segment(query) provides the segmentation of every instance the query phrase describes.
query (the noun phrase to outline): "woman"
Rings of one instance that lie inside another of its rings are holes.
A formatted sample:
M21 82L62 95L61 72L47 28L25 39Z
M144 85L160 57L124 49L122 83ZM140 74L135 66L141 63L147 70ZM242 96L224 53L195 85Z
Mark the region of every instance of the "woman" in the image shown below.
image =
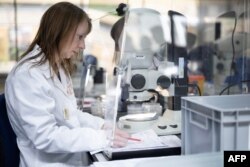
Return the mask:
M20 167L44 167L51 166L55 167L66 166L83 166L82 153L85 151L90 151L107 147L110 142L108 139L108 133L104 129L104 123L103 119L78 111L70 76L74 69L71 61L72 57L76 55L85 48L85 38L91 30L91 23L89 17L83 10L72 4L67 2L60 2L50 7L42 17L38 31L33 41L27 50L22 56L22 59L10 73L6 81L5 92L8 114L12 126L17 136L17 143L20 150ZM126 145L129 135L121 130L116 129L112 143L114 147L121 147Z

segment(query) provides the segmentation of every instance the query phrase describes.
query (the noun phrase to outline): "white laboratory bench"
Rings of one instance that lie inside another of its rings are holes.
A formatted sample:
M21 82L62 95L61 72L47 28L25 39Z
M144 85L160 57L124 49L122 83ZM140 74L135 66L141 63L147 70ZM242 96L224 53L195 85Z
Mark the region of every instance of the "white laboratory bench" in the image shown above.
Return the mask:
M110 161L105 161L95 162L91 165L94 167L167 167L202 167L223 167L223 152L218 152L214 153L210 153L194 154L190 155L172 156L155 157L151 158L138 158L122 160Z

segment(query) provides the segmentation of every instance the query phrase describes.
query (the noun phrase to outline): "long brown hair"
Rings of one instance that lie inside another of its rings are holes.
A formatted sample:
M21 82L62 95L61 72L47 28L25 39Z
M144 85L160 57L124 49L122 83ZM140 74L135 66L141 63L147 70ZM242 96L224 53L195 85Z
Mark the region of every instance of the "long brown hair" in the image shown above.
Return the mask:
M42 55L42 57L39 62L35 62L33 66L38 66L44 64L47 60L50 66L53 69L54 73L58 73L58 67L56 63L56 59L60 58L59 59L64 70L69 76L74 70L74 66L71 59L66 59L62 60L61 56L56 57L56 53L59 53L59 47L61 42L70 37L71 32L76 32L77 27L81 21L88 21L88 34L91 30L92 26L91 21L89 17L82 9L71 3L67 2L60 2L53 5L46 11L42 17L38 31L34 39L26 51L21 56L21 58L25 57L28 53L32 51L35 45L37 44L41 47L41 52L34 56L28 59L24 60L21 64L29 60L34 59Z

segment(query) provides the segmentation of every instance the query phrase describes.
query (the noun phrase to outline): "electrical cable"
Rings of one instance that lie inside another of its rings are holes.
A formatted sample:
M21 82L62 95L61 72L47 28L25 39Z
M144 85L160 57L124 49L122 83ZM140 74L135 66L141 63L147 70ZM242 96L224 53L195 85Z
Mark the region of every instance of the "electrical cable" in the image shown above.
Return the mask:
M113 14L117 14L119 16L124 16L128 8L126 4L122 3L120 3L116 9L115 13L114 11L111 11L100 17L93 20L93 22L97 20L99 20L105 17Z
M195 83L190 83L186 86L194 88L192 87L194 87L198 90L199 96L203 95L201 94L201 90L199 86Z
M222 95L224 92L225 91L231 87L236 85L240 83L235 83L233 84L231 84L224 88L219 94L220 95ZM250 82L250 80L243 80L239 82L241 83L245 83Z
M109 12L104 15L100 17L93 20L92 22L94 22L103 18L107 16L109 16L113 14L116 14L116 12Z
M235 15L235 22L234 27L232 33L232 41L231 39L232 44L233 54L230 67L230 74L229 79L228 86L231 84L232 80L232 73L234 65L235 53L234 37L235 32L237 23L237 18ZM229 96L230 92L230 88L229 86L227 93Z

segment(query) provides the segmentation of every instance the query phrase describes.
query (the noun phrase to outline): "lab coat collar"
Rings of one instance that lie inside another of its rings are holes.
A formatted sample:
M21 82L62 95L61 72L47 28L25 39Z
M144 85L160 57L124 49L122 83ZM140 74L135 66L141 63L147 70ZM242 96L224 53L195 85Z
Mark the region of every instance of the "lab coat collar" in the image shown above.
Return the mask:
M41 60L44 53L41 53L41 49L39 45L36 44L31 52L24 57L19 63L21 63L26 60L40 53L42 54L40 56L36 58L31 60L30 62L32 63L37 62ZM37 67L37 68L41 70L43 74L47 79L52 78L53 75L51 73L52 71L49 66L49 62L47 61L46 63Z
M48 79L52 79L56 87L58 87L64 94L68 96L68 95L72 95L72 91L71 91L73 88L72 84L71 79L67 76L66 75L62 68L59 68L60 80L59 79L57 75L58 74L53 73L53 70L49 67L49 63L48 60L45 64L40 67L41 71L43 71L43 75Z
M59 70L60 78L61 76L61 82L58 77L55 76L57 75L53 76L54 78L54 80L53 80L56 87L58 87L64 94L68 96L69 95L68 91L67 87L68 89L68 84L69 84L64 73Z
M39 68L42 72L44 76L48 79L52 79L56 87L57 87L66 95L72 95L72 91L73 89L71 79L68 77L66 75L62 69L63 68L59 68L59 73L61 78L61 82L55 73L54 74L52 68L50 68L48 60L46 63L40 66L39 67ZM39 45L35 45L34 49L33 50L31 55L35 56L34 55L39 53L40 51L41 53L41 47L40 49ZM39 61L42 57L43 56L39 56L35 61ZM42 54L44 54L43 52Z

